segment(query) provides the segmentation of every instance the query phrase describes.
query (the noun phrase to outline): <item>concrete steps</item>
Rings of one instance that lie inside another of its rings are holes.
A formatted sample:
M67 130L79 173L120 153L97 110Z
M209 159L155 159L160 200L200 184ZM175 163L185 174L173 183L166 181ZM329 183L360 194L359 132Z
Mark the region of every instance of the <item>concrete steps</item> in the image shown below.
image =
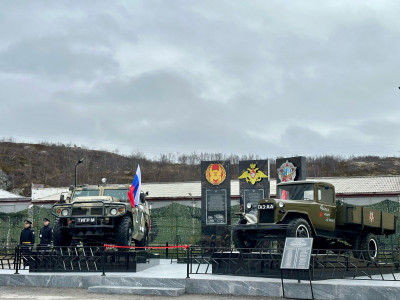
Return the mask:
M175 297L183 295L185 292L185 287L143 287L144 286L136 287L106 286L93 286L88 288L88 292L93 293L121 294L127 294L146 295L169 296Z

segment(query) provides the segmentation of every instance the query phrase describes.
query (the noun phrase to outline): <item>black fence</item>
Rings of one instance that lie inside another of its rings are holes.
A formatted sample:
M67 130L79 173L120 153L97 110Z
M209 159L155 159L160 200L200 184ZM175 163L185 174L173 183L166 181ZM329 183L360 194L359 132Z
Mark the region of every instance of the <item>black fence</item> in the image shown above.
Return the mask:
M159 261L159 254L142 249L134 251L129 249L115 249L103 247L84 247L80 246L60 247L33 247L25 245L19 245L13 248L11 247L2 247L0 250L0 269L11 269L15 270L15 274L19 274L19 270L29 270L29 272L102 272L104 276L106 272L135 272L152 266Z
M279 278L322 280L329 279L358 279L381 280L400 280L400 262L398 250L380 250L374 260L371 260L367 251L352 251L339 249L337 250L328 249L313 250L310 259L310 266L308 270L299 270L281 269L281 265L283 249L276 247L268 249L234 249L222 248L190 247L188 254L188 277L193 274L215 274L241 276L247 276Z
M101 272L104 276L106 272L135 272L158 264L160 257L170 259L170 263L185 263L187 267L187 277L197 274L207 274L280 278L304 279L319 280L344 278L362 280L400 280L400 250L380 249L372 261L370 254L365 251L321 249L312 251L309 270L295 270L281 269L281 265L283 249L276 246L271 248L239 249L194 246L175 248L167 248L163 245L150 247L145 249L121 249L109 247L84 247L80 246L62 247L30 247L23 245L12 247L0 247L0 268L14 270L17 275L22 268L31 272Z

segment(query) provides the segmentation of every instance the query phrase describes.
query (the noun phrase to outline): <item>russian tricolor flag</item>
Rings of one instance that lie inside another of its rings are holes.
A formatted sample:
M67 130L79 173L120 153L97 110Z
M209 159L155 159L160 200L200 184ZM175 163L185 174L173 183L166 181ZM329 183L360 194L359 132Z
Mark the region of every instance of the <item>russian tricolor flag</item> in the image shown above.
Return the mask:
M128 192L128 197L132 206L133 207L137 206L139 202L140 193L141 187L141 175L140 166L138 165L135 177L134 178L131 186Z

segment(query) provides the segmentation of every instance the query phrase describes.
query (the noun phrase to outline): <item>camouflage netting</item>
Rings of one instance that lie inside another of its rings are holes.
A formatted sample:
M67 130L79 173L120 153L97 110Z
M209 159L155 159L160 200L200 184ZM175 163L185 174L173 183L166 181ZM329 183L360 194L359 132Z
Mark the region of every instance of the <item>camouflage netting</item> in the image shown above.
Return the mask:
M200 228L201 226L201 208L187 206L175 203L169 205L161 208L151 210L151 226L150 243L159 244L164 244L167 242L170 244L180 244L185 243L193 244L200 240L201 236Z
M398 202L387 200L371 205L367 206L369 207L386 212L394 214L397 216L397 222L396 233L391 235L387 238L384 236L379 236L379 240L382 244L386 245L386 247L390 249L399 248L400 242L400 225L399 218L400 214L399 209L400 209L399 202Z
M3 246L15 245L19 243L19 240L21 231L24 227L24 220L28 219L32 221L32 227L36 234L43 225L42 219L45 217L49 219L53 223L55 218L50 214L50 209L39 206L34 205L25 210L14 213L0 213L0 245ZM37 233L36 235L36 241L39 241Z

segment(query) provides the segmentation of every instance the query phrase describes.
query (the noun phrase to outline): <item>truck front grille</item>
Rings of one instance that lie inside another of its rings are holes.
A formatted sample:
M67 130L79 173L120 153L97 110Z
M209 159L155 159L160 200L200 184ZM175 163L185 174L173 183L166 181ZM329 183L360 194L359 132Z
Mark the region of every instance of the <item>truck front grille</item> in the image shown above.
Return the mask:
M103 207L73 207L72 214L72 216L102 216Z
M260 219L259 220L260 223L274 223L274 210L272 209L262 209L264 210L259 210Z

